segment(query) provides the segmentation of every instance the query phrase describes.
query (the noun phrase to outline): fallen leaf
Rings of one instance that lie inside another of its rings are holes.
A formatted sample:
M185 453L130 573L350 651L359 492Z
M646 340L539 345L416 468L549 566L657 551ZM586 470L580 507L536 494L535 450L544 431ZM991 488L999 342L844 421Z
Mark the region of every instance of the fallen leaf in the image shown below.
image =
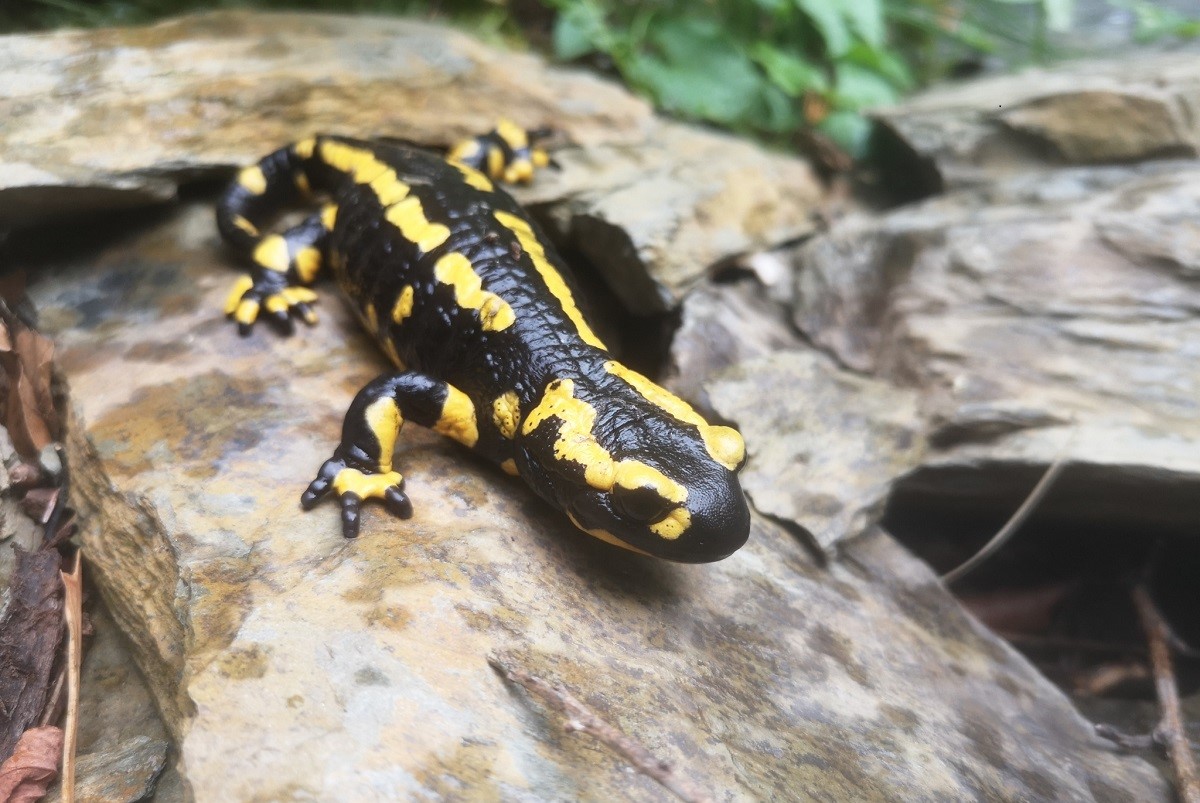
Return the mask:
M56 778L63 745L63 731L56 726L44 726L29 729L23 733L12 756L0 766L0 801L7 803L35 803L45 795L48 787Z
M59 416L53 401L52 378L53 343L24 324L6 307L0 305L0 391L3 395L3 413L0 420L7 429L18 453L27 460L35 461L43 448L53 442L61 426Z

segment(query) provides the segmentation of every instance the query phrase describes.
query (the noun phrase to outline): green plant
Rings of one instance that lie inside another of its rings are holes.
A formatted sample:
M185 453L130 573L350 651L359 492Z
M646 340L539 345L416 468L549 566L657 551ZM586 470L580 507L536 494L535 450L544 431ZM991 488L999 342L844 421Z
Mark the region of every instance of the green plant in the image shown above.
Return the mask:
M1073 0L707 0L700 2L681 0L539 0L557 11L553 32L554 51L560 59L605 58L627 82L649 95L661 108L679 115L771 137L809 126L825 133L854 155L861 155L869 127L861 112L867 108L892 103L902 93L945 73L949 66L965 57L991 55L1013 64L1046 59L1051 54L1047 33L1066 29L1071 21ZM1200 22L1162 12L1149 0L1109 0L1134 9L1143 35L1200 35Z

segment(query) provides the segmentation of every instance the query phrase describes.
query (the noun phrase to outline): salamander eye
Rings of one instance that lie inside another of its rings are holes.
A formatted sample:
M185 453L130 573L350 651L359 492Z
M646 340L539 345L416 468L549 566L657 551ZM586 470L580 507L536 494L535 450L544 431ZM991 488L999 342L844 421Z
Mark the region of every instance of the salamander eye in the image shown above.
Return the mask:
M628 488L619 485L614 487L612 496L614 505L618 512L636 521L643 522L651 522L659 520L671 509L676 505L661 497L654 489L646 487Z

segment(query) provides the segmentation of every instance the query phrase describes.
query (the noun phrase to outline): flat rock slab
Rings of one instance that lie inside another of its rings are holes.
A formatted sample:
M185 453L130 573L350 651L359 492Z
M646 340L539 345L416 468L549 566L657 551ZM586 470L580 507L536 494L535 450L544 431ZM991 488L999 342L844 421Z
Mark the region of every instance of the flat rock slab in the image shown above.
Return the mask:
M1197 155L1200 151L1200 62L1195 53L1138 53L1132 57L1099 61L1068 62L1051 67L1024 70L1019 73L938 86L874 114L926 166L930 189L981 185L1014 175L1077 165L1133 162L1142 160Z
M126 631L181 751L181 769L197 801L248 799L394 800L403 798L661 800L661 790L501 680L485 662L495 652L568 689L724 800L809 799L1164 800L1168 792L1152 767L1106 748L1061 695L1016 654L965 616L927 569L877 531L843 544L843 559L817 569L807 549L771 523L756 518L748 547L718 565L682 566L648 560L591 540L533 498L524 485L417 427L407 429L397 454L417 512L403 524L372 509L358 541L343 541L333 506L302 514L297 497L338 436L341 416L354 391L384 366L339 303L322 304L322 325L285 340L264 329L242 340L218 312L233 275L216 240L209 206L195 206L69 265L43 266L33 292L45 328L57 335L75 409L70 446L76 500L86 514L85 549L114 616Z
M181 181L224 175L289 142L320 132L362 137L397 137L437 149L489 129L503 115L525 126L555 128L561 172L550 171L521 197L537 205L563 239L584 252L630 309L647 314L670 309L708 267L732 255L808 234L822 191L806 163L723 136L663 120L623 89L582 72L551 69L538 57L491 48L453 29L404 19L226 12L186 17L142 28L0 37L0 220L0 225L24 225L50 216L136 206L169 200Z
M963 191L878 217L849 219L799 250L794 321L809 337L845 365L895 383L920 388L932 449L911 489L960 510L1011 512L1047 465L1061 457L1070 464L1059 486L1040 508L1042 513L1081 525L1130 526L1134 531L1193 536L1200 513L1200 288L1196 281L1200 256L1200 162L1190 161L1123 167L1076 169L1001 182L980 192Z

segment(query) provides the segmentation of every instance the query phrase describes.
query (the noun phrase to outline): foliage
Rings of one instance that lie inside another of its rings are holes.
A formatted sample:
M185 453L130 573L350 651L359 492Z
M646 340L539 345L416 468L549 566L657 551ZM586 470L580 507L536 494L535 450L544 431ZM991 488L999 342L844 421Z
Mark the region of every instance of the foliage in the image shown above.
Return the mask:
M905 91L942 75L958 60L993 56L1009 64L1043 60L1049 55L1046 32L1066 30L1071 21L1074 0L704 0L650 0L540 0L558 11L552 38L557 57L566 60L603 57L627 81L652 97L662 107L679 115L770 136L815 126L854 154L861 153L868 127L861 110L893 102ZM1161 10L1152 0L1109 0L1112 5L1131 9L1137 16L1139 37L1200 35L1200 22Z

